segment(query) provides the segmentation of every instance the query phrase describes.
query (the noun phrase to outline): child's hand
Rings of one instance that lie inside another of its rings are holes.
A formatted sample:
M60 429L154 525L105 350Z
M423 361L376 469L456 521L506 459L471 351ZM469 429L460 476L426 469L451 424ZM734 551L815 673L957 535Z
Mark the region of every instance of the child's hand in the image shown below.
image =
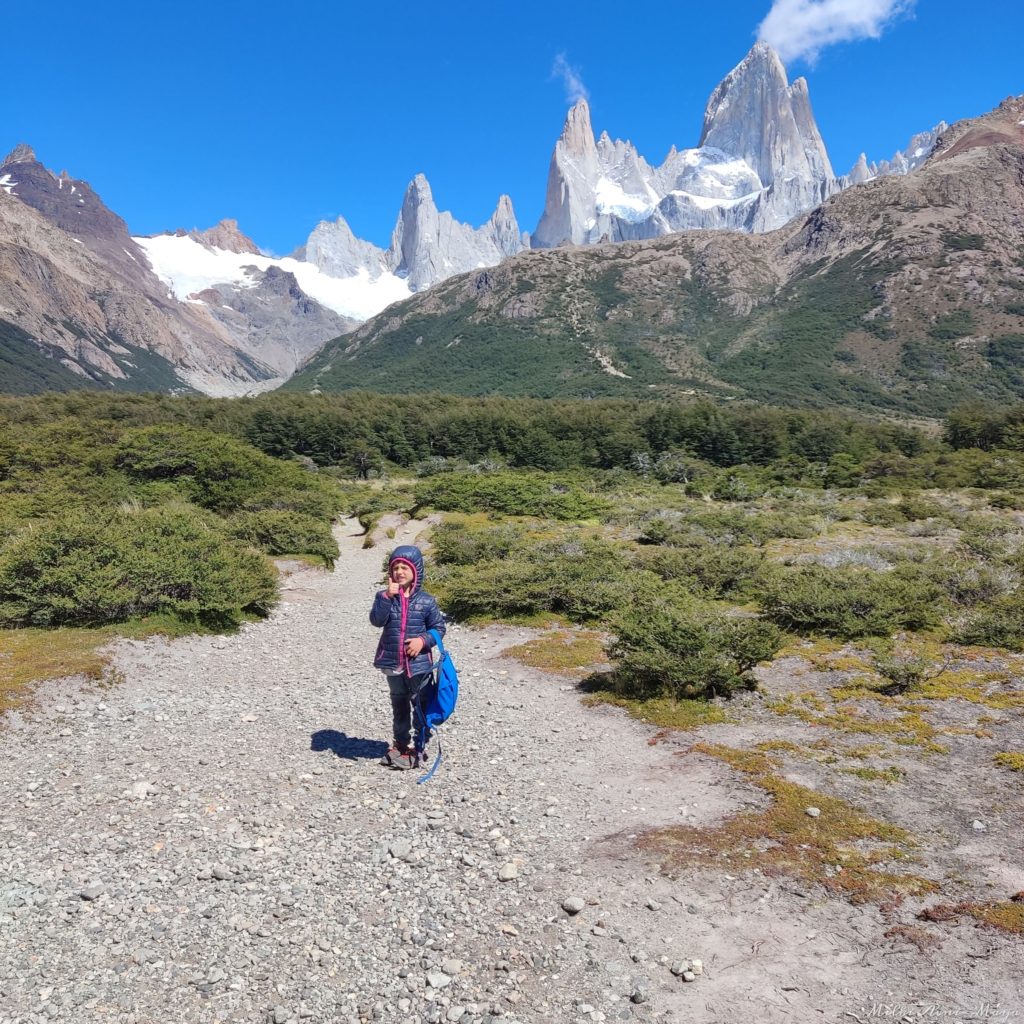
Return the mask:
M389 578L386 591L387 596L390 598L398 595L400 591L400 585L393 579Z
M424 642L422 638L416 637L407 639L406 644L406 654L410 657L415 657L420 654L424 647Z

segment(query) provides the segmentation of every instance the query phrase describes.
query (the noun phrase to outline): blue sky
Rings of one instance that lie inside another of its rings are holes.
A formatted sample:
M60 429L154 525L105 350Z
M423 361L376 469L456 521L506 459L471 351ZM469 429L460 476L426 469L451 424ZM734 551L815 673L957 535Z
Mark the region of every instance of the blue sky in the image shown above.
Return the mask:
M806 76L816 116L837 173L849 169L862 149L873 159L891 156L915 131L985 111L1024 87L1019 51L1024 31L1024 5L1014 0L919 0L908 8L907 0L775 0L654 4L455 0L443 3L195 2L155 5L98 0L88 3L11 4L4 10L4 84L0 91L0 150L29 141L47 166L87 180L137 234L210 224L232 216L258 244L280 255L301 244L318 220L344 215L358 235L386 245L408 180L418 171L428 175L438 206L475 225L488 218L501 192L510 193L522 228L532 231L542 210L549 157L568 107L566 81L552 70L560 54L590 95L595 131L631 139L651 162L660 162L671 145L696 146L707 95L753 44L771 8L773 41L787 49L790 78Z

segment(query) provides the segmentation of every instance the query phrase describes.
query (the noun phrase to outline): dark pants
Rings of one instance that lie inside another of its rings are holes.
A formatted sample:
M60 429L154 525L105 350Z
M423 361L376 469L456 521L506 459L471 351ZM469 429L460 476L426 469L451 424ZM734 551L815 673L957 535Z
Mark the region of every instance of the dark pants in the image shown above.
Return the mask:
M395 746L403 751L409 747L411 738L415 740L414 746L419 747L423 723L419 705L416 698L431 679L432 673L428 672L410 677L403 675L387 675L393 714L393 734ZM411 726L415 726L415 737L411 737Z

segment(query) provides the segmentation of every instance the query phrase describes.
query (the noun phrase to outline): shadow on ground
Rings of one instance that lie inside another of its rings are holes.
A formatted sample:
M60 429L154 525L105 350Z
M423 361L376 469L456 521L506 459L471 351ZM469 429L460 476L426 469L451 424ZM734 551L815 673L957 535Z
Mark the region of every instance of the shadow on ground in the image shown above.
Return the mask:
M311 750L315 752L331 751L341 758L352 760L381 758L388 749L388 743L379 740L351 737L335 729L322 729L311 734Z

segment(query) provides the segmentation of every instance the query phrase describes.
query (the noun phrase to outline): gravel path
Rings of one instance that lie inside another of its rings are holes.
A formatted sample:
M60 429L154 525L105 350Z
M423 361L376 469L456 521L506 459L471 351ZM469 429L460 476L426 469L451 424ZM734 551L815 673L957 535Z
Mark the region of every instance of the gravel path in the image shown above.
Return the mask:
M380 549L364 551L349 526L335 573L299 568L285 582L284 601L268 621L245 626L237 636L119 643L115 661L121 685L100 689L50 683L31 712L8 716L0 797L0 1019L7 1021L322 1021L653 1020L683 983L669 971L689 951L643 933L654 921L642 875L596 879L586 859L595 838L671 818L650 786L607 775L615 751L635 744L641 766L670 755L646 746L642 728L619 715L601 716L601 736L586 735L594 720L564 683L545 679L497 656L512 636L454 628L448 636L463 678L463 694L439 773L427 786L377 765L391 722L385 682L369 665L377 634L366 619L380 567ZM636 922L602 908L608 885L636 905ZM577 915L560 906L573 896L585 905Z
M338 530L343 553L333 574L293 565L276 613L233 636L118 643L115 656L119 685L99 688L58 681L41 688L32 710L5 718L0 796L0 1021L143 1022L269 1021L382 1022L686 1021L694 1024L862 1019L880 1015L906 1020L987 1020L1018 1005L1014 944L962 929L938 961L880 940L887 924L876 907L852 907L783 880L711 871L669 880L639 856L631 840L644 828L673 822L710 823L763 801L763 794L716 761L679 756L694 734L662 737L613 709L586 709L571 686L500 657L525 631L450 629L449 642L464 684L457 716L446 729L446 760L429 785L377 765L391 726L386 683L369 665L377 636L366 617L380 573L381 550L363 550L352 525ZM704 973L685 981L689 958L703 960ZM394 542L413 541L417 527L410 523Z

